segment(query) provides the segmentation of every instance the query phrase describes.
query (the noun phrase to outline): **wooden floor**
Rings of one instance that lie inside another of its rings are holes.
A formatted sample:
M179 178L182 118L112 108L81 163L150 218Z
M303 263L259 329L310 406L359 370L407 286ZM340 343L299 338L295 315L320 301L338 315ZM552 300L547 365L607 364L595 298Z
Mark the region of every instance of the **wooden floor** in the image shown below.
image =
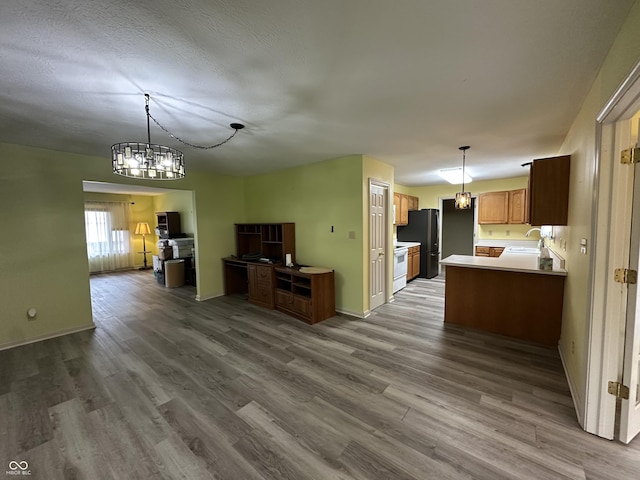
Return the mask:
M242 297L224 297L196 303L193 288L164 289L148 271L95 276L91 278L94 314L98 329L0 352L0 477L11 462L27 462L33 479L294 479L640 479L640 442L626 446L589 435L579 429L557 351L443 325L443 280L416 280L396 295L396 302L381 307L365 321L339 316L312 326L279 313L252 306Z

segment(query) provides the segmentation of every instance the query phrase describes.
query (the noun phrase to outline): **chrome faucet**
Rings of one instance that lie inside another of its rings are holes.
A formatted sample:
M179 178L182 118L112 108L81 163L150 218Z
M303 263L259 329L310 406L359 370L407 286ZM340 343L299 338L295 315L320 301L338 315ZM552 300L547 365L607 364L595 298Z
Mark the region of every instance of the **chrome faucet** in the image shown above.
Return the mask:
M529 229L525 234L526 237L529 237L531 233L532 232L538 230L536 231L542 232L541 228L537 227L536 227ZM544 237L541 237L538 243L538 248L541 249L544 247Z

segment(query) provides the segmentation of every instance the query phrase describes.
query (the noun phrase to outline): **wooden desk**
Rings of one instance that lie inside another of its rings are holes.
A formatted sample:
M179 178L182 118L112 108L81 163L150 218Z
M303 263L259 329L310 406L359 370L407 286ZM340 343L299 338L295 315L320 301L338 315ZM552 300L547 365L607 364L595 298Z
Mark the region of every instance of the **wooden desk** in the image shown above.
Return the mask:
M243 261L234 257L223 258L224 290L224 294L227 295L248 293L248 266L249 262Z

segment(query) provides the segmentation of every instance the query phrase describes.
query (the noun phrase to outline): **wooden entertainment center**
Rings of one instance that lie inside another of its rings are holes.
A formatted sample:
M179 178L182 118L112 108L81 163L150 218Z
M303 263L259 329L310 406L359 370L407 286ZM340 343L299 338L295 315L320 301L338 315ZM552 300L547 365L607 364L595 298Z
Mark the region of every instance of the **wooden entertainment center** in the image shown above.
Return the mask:
M223 258L223 266L225 295L240 294L248 294L248 302L258 306L281 311L311 324L324 320L335 315L335 282L333 269L316 273L305 273L296 265L295 254L295 223L271 223L269 224L235 224L236 244L236 256ZM292 268L284 266L288 253L291 257Z

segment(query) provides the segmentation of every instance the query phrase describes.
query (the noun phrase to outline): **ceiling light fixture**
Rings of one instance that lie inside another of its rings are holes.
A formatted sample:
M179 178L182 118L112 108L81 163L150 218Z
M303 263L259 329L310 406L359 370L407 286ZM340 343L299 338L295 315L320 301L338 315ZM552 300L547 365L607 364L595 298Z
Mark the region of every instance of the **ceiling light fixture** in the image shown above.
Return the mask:
M451 184L470 183L472 182L472 178L465 171L463 176L463 168L458 167L457 168L443 169L438 172L439 176Z
M461 150L463 155L462 159L462 178L463 176L462 184L460 192L456 193L455 198L455 209L467 209L471 208L471 196L470 192L465 192L464 186L465 164L465 155L466 151L471 147L469 146L462 146L458 148Z
M147 143L133 142L116 143L111 146L113 173L127 177L157 180L172 180L185 178L185 169L184 154L175 148L150 143L150 119L171 137L188 146L201 149L211 149L223 145L236 135L237 131L243 129L245 125L238 123L233 123L229 126L234 129L234 133L225 140L215 145L205 146L195 145L185 141L173 134L163 126L150 114L149 105L150 95L145 93L145 108L147 119Z

